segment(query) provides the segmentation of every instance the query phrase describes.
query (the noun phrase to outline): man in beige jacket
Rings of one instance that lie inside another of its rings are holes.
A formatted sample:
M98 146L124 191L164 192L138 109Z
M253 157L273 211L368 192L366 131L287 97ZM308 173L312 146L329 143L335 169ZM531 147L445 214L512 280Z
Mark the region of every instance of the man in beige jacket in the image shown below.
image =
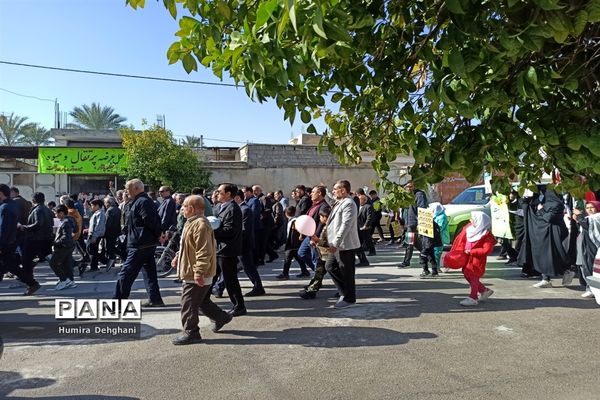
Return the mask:
M173 267L178 267L178 277L182 280L181 315L183 330L183 334L173 339L173 344L178 345L201 343L202 341L198 325L198 308L207 317L214 322L212 330L216 332L232 320L232 316L224 311L211 301L210 294L210 289L213 277L216 273L216 243L210 223L204 215L204 201L201 196L194 195L186 198L183 204L184 215L187 219L182 234L180 249L172 263Z

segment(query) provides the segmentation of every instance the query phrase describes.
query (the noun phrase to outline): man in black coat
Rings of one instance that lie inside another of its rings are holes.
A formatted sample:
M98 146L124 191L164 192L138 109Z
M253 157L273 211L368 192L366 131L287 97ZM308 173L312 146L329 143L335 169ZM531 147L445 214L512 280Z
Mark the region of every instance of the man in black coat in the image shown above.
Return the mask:
M10 188L10 196L14 202L15 206L17 209L17 213L18 223L26 226L28 218L30 212L32 208L32 204L21 196L18 188L14 186Z
M296 194L299 199L296 206L296 217L307 214L312 205L312 201L310 197L306 194L306 187L303 185L297 185L295 189Z
M158 209L158 214L160 218L161 222L161 230L163 233L168 231L171 227L177 225L177 214L176 203L172 196L172 189L167 186L161 186L159 190L159 194L163 200Z
M410 206L407 210L405 223L406 225L406 234L408 238L408 245L405 253L403 262L397 267L402 268L410 266L410 263L414 249L416 238L417 240L418 212L418 208L428 208L428 201L425 193L421 189L416 189L411 180L404 186L405 190L413 193L416 202Z
M241 190L239 190L235 196L235 202L239 205L242 215L242 253L240 258L244 269L244 271L253 285L253 289L244 296L248 297L265 295L265 292L261 278L256 265L254 262L253 254L255 241L254 234L254 216L252 211L248 206L244 199L246 194Z
M26 225L19 225L19 229L25 232L22 255L22 263L24 275L27 276L28 282L33 279L33 271L35 266L34 259L37 256L40 261L43 261L46 257L52 253L52 245L54 237L53 226L54 228L54 213L44 204L45 200L44 194L40 192L36 192L33 196L33 200L34 206L31 211Z
M105 245L106 271L111 269L115 262L117 249L117 240L121 233L121 211L118 207L114 198L110 197L105 197L104 202L106 209L105 213L106 217L105 233L104 237Z
M141 269L145 269L143 275L146 288L149 295L149 301L143 304L144 307L163 307L164 303L160 293L154 255L161 232L161 224L155 204L144 191L144 183L138 179L132 179L125 184L125 190L132 200L127 219L127 253L126 258L119 272L113 299L129 299L131 288Z
M16 254L17 240L18 208L10 196L10 188L4 184L0 184L0 280L6 272L12 273L28 286L24 295L31 295L37 291L41 286L33 277L26 276L18 265L18 258Z
M221 220L221 225L214 232L217 243L217 273L214 279L222 272L228 294L233 306L229 313L234 316L246 315L247 311L237 275L237 266L238 258L242 253L242 213L238 204L234 200L234 196L239 192L236 185L229 183L221 183L218 188L218 200L221 204L217 217Z
M372 229L374 221L374 217L373 206L368 201L367 196L363 194L359 196L360 206L357 219L358 225L358 230L361 247L357 251L357 255L360 261L360 263L356 266L368 266L369 262L365 254L365 250L369 250L369 255L375 255L375 250L372 238Z

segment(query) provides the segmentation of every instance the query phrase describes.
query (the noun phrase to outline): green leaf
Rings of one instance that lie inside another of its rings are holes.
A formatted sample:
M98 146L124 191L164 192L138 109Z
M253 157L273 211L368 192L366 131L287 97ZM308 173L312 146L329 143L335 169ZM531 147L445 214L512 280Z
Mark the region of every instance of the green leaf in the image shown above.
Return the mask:
M296 1L297 0L287 0L286 5L289 14L289 18L296 33L297 32L298 32L296 21L295 7Z
M459 0L445 0L446 8L451 12L455 14L465 14L465 13Z
M255 26L257 28L261 27L271 18L272 14L277 7L277 0L270 0L261 2L259 7L257 11Z
M584 30L587 24L588 20L588 14L586 10L580 10L575 20L574 27L574 32L576 36L581 35L581 34Z
M537 87L538 83L537 73L536 72L534 67L532 66L530 66L527 71L526 76L528 81L533 85Z
M541 8L544 10L558 10L563 8L564 7L560 5L558 0L533 0L535 4L536 4Z
M315 13L314 13L312 21L313 21L312 26L312 27L316 34L322 37L322 38L327 39L327 35L325 33L323 26L323 17L319 6L317 3L317 7L315 9Z
M303 123L308 123L311 121L311 117L310 113L306 110L302 110L301 113L301 119Z
M593 23L600 22L600 0L590 0L586 6L586 10L588 14L588 22Z
M334 93L331 99L332 102L335 103L339 102L344 96L344 94L340 92L336 92L338 93Z
M466 73L465 69L464 60L461 53L457 50L453 50L449 55L448 60L450 69L459 76L463 77Z
M231 20L232 15L232 11L228 4L227 3L223 1L219 1L217 4L217 9L220 14L228 21Z
M165 8L167 8L171 16L175 19L177 16L177 11L176 7L175 0L163 0L163 5L164 3Z
M197 71L197 63L195 59L192 55L188 53L183 56L182 60L183 66L185 70L188 74L192 71Z
M307 128L307 132L313 134L317 134L317 131L314 125L313 124L309 124ZM331 142L330 142L330 143L334 144Z

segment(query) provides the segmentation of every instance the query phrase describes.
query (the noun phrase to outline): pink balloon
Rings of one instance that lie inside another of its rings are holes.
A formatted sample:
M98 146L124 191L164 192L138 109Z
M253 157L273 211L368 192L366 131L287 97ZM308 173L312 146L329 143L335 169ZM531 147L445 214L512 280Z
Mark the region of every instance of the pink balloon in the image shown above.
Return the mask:
M316 228L316 224L313 218L307 215L303 215L296 218L295 223L295 228L300 234L307 236L311 236L315 234Z

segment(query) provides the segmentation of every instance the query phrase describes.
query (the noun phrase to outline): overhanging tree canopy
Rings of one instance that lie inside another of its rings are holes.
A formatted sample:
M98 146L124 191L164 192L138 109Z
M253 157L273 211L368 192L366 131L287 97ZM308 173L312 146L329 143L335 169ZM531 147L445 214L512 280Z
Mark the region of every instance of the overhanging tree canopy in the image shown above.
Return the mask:
M360 151L373 151L378 155L372 165L384 179L397 153L412 154L417 162L410 172L416 185L439 182L447 173L458 172L474 182L484 170L501 172L511 179L521 178L525 183L538 181L542 173L559 169L566 190L583 190L586 184L600 188L600 135L598 130L600 43L600 0L577 1L541 0L311 0L162 0L175 19L178 7L187 9L179 20L178 40L166 52L170 63L181 61L187 73L198 69L198 62L211 69L220 78L225 71L246 87L248 95L260 101L273 98L291 122L298 113L304 123L323 116L328 128L320 142L346 162L360 161ZM405 197L390 182L382 184L393 201ZM144 0L126 0L134 8L144 6ZM308 131L317 131L309 124Z

